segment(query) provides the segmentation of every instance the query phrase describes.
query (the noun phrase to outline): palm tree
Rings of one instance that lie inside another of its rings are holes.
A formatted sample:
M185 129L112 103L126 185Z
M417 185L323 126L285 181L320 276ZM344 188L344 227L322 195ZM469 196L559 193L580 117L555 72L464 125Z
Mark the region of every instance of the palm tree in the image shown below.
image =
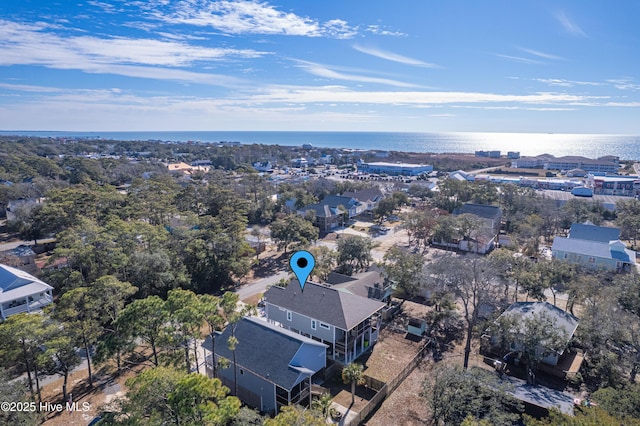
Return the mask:
M332 401L332 396L328 393L324 393L318 398L313 401L312 408L318 411L322 414L324 420L326 420L329 415Z
M351 383L352 405L355 403L355 388L356 384L361 385L365 383L363 368L362 364L352 363L345 367L342 371L342 378L344 383L347 384Z

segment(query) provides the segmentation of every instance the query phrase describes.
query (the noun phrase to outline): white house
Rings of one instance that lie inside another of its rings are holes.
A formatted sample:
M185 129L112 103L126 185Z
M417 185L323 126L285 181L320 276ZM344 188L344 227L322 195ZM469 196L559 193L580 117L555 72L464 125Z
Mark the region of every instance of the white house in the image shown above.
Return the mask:
M24 312L31 312L36 311L53 302L52 291L54 288L28 273L12 267L4 265L0 265L0 316L3 320L12 315Z

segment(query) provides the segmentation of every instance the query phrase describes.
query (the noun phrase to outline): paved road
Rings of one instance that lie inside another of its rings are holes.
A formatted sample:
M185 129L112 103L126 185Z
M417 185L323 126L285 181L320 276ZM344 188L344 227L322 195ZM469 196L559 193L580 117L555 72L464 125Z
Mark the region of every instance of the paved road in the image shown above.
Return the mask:
M244 300L248 298L257 294L264 293L268 286L275 285L280 279L289 277L290 273L289 271L283 271L275 274L271 276L259 280L255 282L241 287L236 292L239 296L240 300Z

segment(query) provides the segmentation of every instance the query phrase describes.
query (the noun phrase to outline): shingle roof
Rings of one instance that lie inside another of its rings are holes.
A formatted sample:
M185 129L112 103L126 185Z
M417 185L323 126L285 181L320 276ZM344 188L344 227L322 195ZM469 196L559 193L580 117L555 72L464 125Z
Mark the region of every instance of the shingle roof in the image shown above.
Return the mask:
M636 252L625 248L621 247L622 242L618 241L614 241L605 243L589 240L559 237L555 237L552 247L552 251L560 251L598 258L613 259L632 264L636 262Z
M496 206L471 203L466 203L459 208L454 210L453 213L455 215L468 214L472 214L482 218L495 220L499 218L501 214L500 208Z
M341 283L337 283L333 284L333 288L344 291L347 291L352 294L373 299L381 300L385 295L384 286L384 279L380 272L381 271L371 271L358 274L349 281L345 281Z
M50 286L28 273L18 269L5 265L0 265L0 303L10 301L19 298L54 289Z
M309 211L313 211L317 217L331 217L337 215L331 210L330 206L321 204L309 204L298 211L303 214Z
M353 198L344 196L332 195L327 195L320 203L321 205L325 205L329 206L333 208L337 208L339 206L344 206L345 208L349 208L355 205L359 204L359 202Z
M608 243L613 240L619 240L620 236L620 230L617 228L613 228L579 223L575 223L571 225L569 233L569 239L580 239Z
M375 300L345 292L326 286L309 282L305 284L304 291L301 291L298 280L292 279L286 288L275 286L271 287L264 295L266 303L280 307L335 326L343 330L349 330L376 312L384 308L385 304Z
M534 314L539 315L544 313L552 319L555 323L555 328L563 331L568 341L573 335L579 323L579 319L573 315L547 302L516 302L509 306L501 315L501 317L510 316L516 316L522 319L533 316Z
M257 319L244 317L236 324L234 334L238 341L236 348L236 359L238 366L252 372L261 377L286 389L290 389L308 375L305 368L290 365L292 360L303 344L326 348L327 346L321 343ZM228 326L222 334L216 336L215 353L229 360L233 360L233 353L228 347L227 342L232 333L232 327ZM210 340L205 342L206 348L211 348Z
M343 192L342 197L350 197L362 202L367 201L375 201L375 200L383 197L382 191L378 188L367 188L369 189L364 189L357 191L347 191Z

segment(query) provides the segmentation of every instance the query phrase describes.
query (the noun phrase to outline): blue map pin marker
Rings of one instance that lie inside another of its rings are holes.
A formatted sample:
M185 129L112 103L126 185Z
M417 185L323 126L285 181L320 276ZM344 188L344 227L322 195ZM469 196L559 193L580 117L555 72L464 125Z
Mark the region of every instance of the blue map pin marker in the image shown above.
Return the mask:
M305 284L315 265L315 259L313 255L307 251L302 250L296 252L291 256L290 261L290 266L300 284L301 290L305 290L304 289Z

